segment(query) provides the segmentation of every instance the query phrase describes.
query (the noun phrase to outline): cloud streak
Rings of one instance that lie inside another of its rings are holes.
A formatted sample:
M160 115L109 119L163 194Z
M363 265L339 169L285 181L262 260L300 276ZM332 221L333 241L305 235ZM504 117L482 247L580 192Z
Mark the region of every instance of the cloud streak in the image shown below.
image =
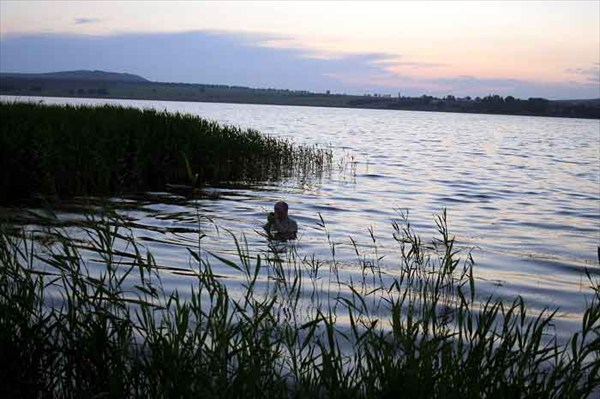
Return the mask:
M596 98L600 97L600 88L599 84L572 82L536 82L519 79L505 78L479 78L472 76L459 76L455 77L450 77L434 79L428 81L440 90L447 88L451 88L456 95L463 96L470 95L472 96L477 95L482 96L492 94L497 94L505 96L511 95L519 98L540 97L552 99L568 98L572 99L581 98Z
M77 25L88 24L93 24L101 22L101 19L97 18L92 18L80 17L76 17L78 18L74 18L73 22Z
M566 69L566 73L577 75L585 78L591 82L600 83L600 63L593 63L591 67L585 68L570 68Z
M222 32L216 31L193 31L180 33L143 33L100 36L45 34L0 37L0 71L37 73L66 70L88 69L135 73L154 81L219 84L312 91L362 94L372 92L409 95L429 94L434 95L481 96L489 94L512 95L517 97L588 98L600 96L598 81L555 83L543 83L514 79L484 79L473 76L448 76L440 78L419 77L419 70L443 67L444 64L429 63L388 53L335 54L325 57L320 56L309 49L296 46L287 48L280 45L288 39L277 35ZM590 69L574 69L571 73L577 76L591 76L599 70L597 64ZM86 24L100 22L83 18ZM267 45L277 41L277 46Z
M393 64L396 66L404 66L418 68L436 68L445 67L449 64L439 63L420 62L414 61L395 61Z

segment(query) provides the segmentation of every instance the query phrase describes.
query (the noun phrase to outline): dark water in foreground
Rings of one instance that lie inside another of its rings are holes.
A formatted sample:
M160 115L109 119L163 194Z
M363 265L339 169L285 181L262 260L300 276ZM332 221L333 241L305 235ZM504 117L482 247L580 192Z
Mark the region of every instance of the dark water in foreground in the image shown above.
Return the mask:
M449 226L461 247L472 248L481 298L493 293L511 299L520 294L533 309L560 307L556 324L561 333L577 329L586 301L590 296L585 269L599 275L597 248L600 244L600 121L533 117L277 106L143 101L39 98L47 103L113 103L137 107L151 107L194 114L228 124L254 128L274 136L290 138L297 142L333 147L336 162L332 174L318 179L248 187L214 187L215 198L194 201L169 193L151 193L135 198L113 200L128 209L124 212L133 224L135 234L155 255L160 264L184 268L190 267L190 257L183 246L197 247L199 227L206 236L202 241L203 250L234 257L235 247L227 230L239 237L245 235L251 253L265 253L268 243L258 232L275 200L284 199L290 204L290 212L300 226L300 236L295 245L299 254L331 261L331 242L335 245L335 255L346 278L360 275L352 236L365 259L378 259L383 271L393 275L397 267L397 243L393 240L391 222L407 209L412 226L428 241L435 235L434 215L447 208ZM184 276L166 273L163 283L184 293L190 291L190 280ZM233 271L215 263L233 287L239 281ZM58 215L65 219L82 217L78 211L64 211ZM327 231L320 227L320 214L326 223Z

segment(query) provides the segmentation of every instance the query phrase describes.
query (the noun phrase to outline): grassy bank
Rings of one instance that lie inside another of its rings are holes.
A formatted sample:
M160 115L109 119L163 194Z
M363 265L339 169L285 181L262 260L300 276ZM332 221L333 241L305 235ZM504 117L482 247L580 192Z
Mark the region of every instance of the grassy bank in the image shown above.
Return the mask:
M394 225L400 273L392 282L381 278L381 270L356 252L363 279L355 282L340 282L335 258L327 262L297 257L293 251L254 258L240 242L238 259L218 259L191 248L181 254L190 258L192 295L186 300L164 290L153 257L138 246L130 232L118 227L123 222L114 216L90 222L85 240L76 240L61 231L52 231L52 247L43 248L28 237L0 234L0 397L63 398L97 397L184 398L193 397L468 398L584 398L600 388L600 285L590 277L595 294L583 317L581 330L565 347L558 344L551 330L553 313L530 314L520 298L509 304L492 298L481 304L476 298L472 259L466 254L460 259L443 215L437 219L439 237L432 242L423 242L404 220ZM246 280L242 292L229 292L222 278L213 273L210 260L224 262ZM115 240L124 240L129 243L127 253L115 249ZM95 262L82 255L83 250L94 253ZM317 290L327 285L326 296Z
M0 103L0 203L32 198L36 196L64 197L80 195L100 195L151 190L165 190L167 184L200 184L230 181L247 182L273 180L296 175L312 175L322 173L331 159L329 152L266 136L256 131L221 125L195 116L114 106L54 106L26 103Z

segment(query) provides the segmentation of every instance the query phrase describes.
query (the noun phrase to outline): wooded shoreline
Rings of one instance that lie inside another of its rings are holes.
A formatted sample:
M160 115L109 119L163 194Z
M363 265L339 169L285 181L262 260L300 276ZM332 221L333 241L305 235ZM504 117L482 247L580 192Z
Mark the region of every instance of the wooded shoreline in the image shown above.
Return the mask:
M449 95L442 98L425 95L419 97L393 96L379 94L351 95L326 92L320 93L298 90L265 89L236 86L201 84L151 82L139 77L135 79L129 77L119 80L113 76L98 78L88 75L84 78L70 75L48 77L49 74L32 75L24 74L0 74L0 95L27 96L72 97L151 100L283 105L374 109L494 114L600 119L600 99L578 100L549 100L542 98L519 99L512 96L491 95L483 97L465 97L461 98Z

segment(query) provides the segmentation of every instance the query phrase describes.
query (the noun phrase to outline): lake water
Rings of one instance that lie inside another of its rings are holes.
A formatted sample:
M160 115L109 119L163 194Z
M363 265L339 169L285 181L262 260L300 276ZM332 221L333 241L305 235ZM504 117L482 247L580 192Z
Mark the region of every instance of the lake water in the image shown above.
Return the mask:
M560 308L557 318L560 334L577 330L586 301L592 298L585 270L599 276L598 249L600 242L600 120L590 120L512 116L208 103L48 98L20 98L52 104L113 104L188 113L228 124L253 128L273 136L289 138L300 144L316 144L333 148L335 164L331 174L318 179L241 187L214 187L219 198L194 201L163 193L147 194L135 200L114 199L131 207L126 214L134 224L134 233L155 255L159 263L176 267L189 267L190 256L183 246L197 246L198 212L202 215L200 227L207 236L201 242L205 250L233 256L235 249L226 230L246 239L251 253L266 252L267 242L258 232L274 202L281 199L289 203L291 216L298 221L300 232L296 247L299 254L331 260L331 241L335 246L335 256L347 276L361 274L351 237L368 260L384 256L379 262L383 270L393 273L398 245L393 239L392 220L399 219L399 211L408 212L411 225L428 241L436 234L434 216L447 209L449 228L462 248L472 248L481 299L494 293L510 300L520 294L533 309ZM171 288L189 293L190 279L170 273L163 281ZM235 284L236 279L231 270L221 270ZM321 216L328 231L319 226ZM78 216L65 212L63 218ZM373 246L370 229L377 241Z

